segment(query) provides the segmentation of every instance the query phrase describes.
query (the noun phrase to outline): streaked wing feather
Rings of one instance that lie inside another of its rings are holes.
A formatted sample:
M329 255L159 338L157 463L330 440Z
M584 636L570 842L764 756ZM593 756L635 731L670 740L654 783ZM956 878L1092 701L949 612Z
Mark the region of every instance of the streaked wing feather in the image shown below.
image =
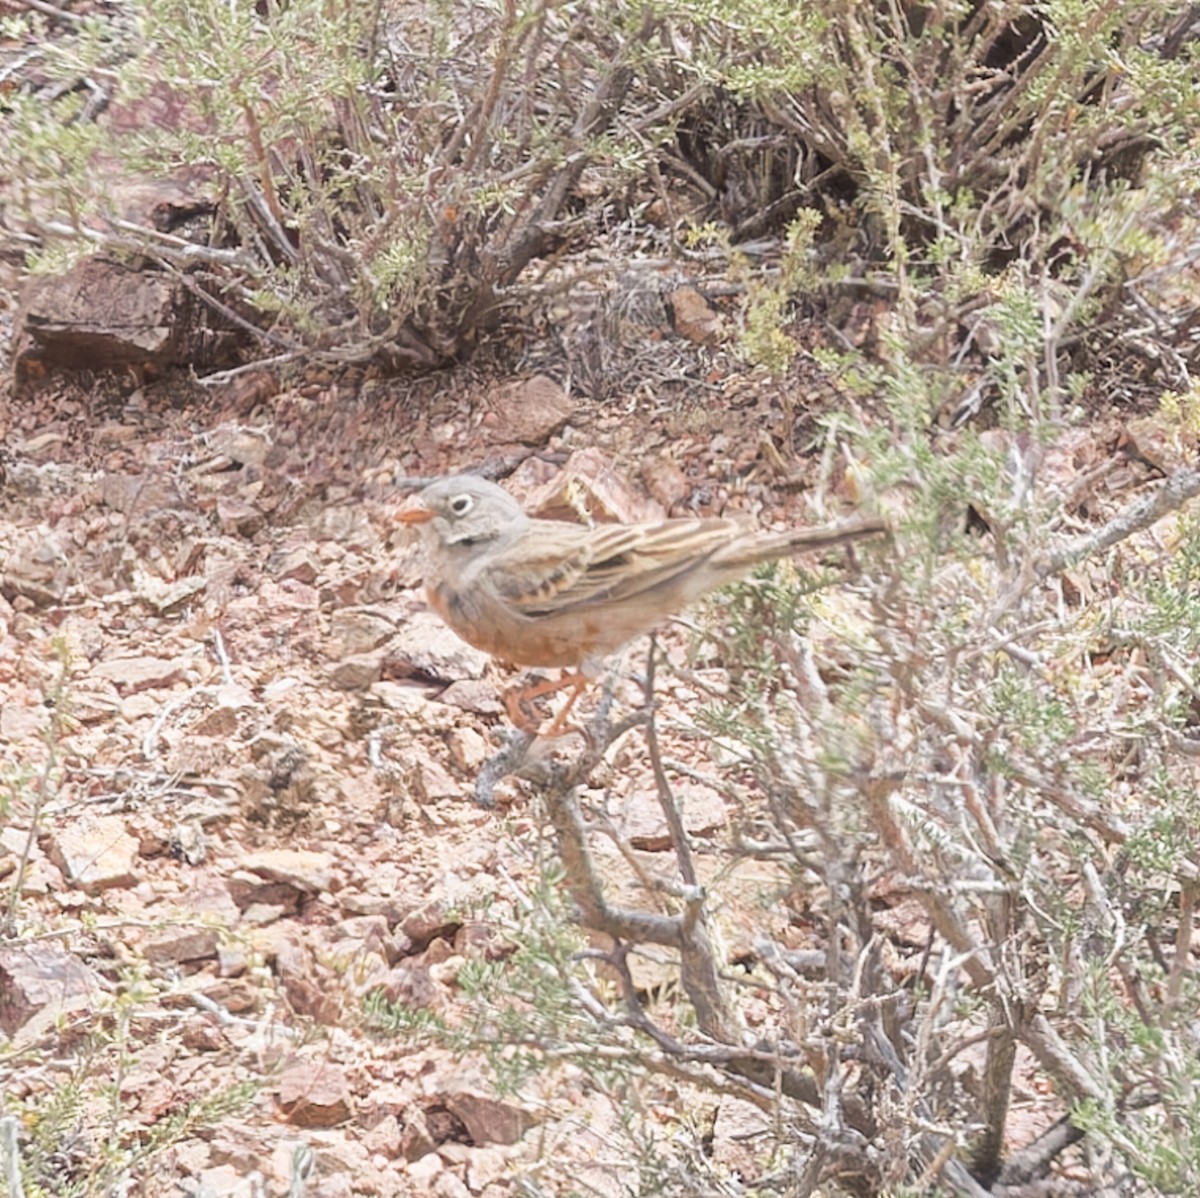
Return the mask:
M525 615L535 617L601 602L629 599L654 589L711 555L735 534L737 526L729 520L674 520L660 524L604 525L591 530L558 524L546 539L546 552L536 556L529 551L538 538L527 535L516 549L500 555L490 563L489 574L500 595Z

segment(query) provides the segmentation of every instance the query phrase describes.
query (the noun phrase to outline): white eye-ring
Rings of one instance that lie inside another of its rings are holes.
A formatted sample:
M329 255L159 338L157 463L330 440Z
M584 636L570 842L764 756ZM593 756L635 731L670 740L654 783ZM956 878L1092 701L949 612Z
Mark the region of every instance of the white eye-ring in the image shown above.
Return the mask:
M467 494L460 494L451 500L449 506L453 514L459 517L465 516L474 507L474 502L471 496Z

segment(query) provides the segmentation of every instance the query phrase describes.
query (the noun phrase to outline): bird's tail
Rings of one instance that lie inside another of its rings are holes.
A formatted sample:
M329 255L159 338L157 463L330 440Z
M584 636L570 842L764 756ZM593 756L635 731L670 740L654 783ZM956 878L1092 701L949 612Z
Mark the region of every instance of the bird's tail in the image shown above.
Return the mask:
M716 563L736 569L804 552L828 549L887 533L889 529L885 521L877 517L854 517L821 526L795 529L780 533L767 533L747 536L731 543L721 550L715 559Z

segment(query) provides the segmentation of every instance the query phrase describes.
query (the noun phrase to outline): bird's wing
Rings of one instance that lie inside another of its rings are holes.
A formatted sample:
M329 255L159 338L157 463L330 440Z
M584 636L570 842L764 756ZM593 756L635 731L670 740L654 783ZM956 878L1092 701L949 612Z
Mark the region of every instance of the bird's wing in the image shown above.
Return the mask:
M721 519L670 520L658 524L602 525L593 529L537 520L525 535L496 555L488 565L488 576L499 595L522 614L534 617L601 602L618 601L643 595L702 562L736 535L739 527L732 521Z

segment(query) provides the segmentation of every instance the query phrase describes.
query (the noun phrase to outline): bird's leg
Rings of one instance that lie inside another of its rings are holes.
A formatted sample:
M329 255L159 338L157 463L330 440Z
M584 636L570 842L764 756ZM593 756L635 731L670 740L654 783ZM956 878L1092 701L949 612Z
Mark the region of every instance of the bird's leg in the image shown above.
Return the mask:
M527 691L523 689L505 691L503 699L506 712L510 721L519 731L536 734L537 729L537 720L534 714L525 710L523 704L527 697Z
M544 734L548 737L557 736L568 730L565 726L565 722L575 703L587 687L590 680L581 674L577 673L563 677L557 689L562 689L568 686L573 686L573 691Z
M509 692L505 697L505 705L511 721L519 728L528 731L535 730L535 721L526 709L526 704L539 697L571 687L573 692L546 732L546 736L557 736L564 731L564 724L575 702L587 687L589 679L580 672L566 673L558 680L547 679L528 687Z

